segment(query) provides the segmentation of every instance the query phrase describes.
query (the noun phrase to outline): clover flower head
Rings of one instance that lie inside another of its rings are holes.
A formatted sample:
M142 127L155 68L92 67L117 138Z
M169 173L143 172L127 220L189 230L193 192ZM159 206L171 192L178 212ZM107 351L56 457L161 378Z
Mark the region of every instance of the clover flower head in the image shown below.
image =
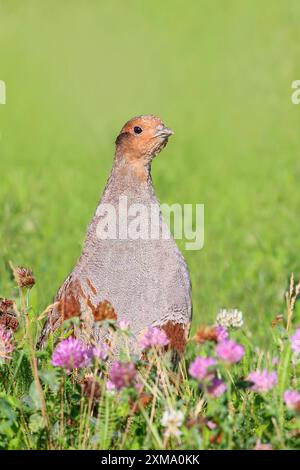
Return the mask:
M219 325L215 327L216 336L217 342L220 342L228 339L229 337L229 335L227 329L223 326Z
M161 419L161 425L166 428L165 431L165 436L168 437L173 436L178 438L181 434L180 427L182 426L184 419L184 415L182 411L173 409L168 410L164 411L163 415Z
M2 326L7 330L11 330L14 332L16 331L19 325L19 322L17 316L16 306L14 301L9 299L0 297L0 326Z
M9 361L11 358L11 354L14 350L14 345L12 337L12 334L10 330L6 330L1 324L0 327L0 363L2 362Z
M109 382L114 386L116 390L121 390L122 388L129 387L133 385L136 378L137 371L134 363L128 362L114 361L112 364L109 376Z
M298 329L297 327L295 334L290 338L291 342L291 349L296 353L300 353L300 326Z
M294 390L286 390L284 393L283 398L287 408L292 409L299 409L300 411L300 394L298 391Z
M217 428L217 424L212 420L209 420L209 418L206 422L206 426L211 430L213 430Z
M236 363L240 361L244 355L244 348L242 345L238 344L231 340L226 340L219 343L216 348L216 352L219 358L226 362L230 364Z
M223 394L224 394L227 389L227 387L225 383L220 379L216 377L215 376L210 385L208 386L207 391L210 396L214 398L217 398Z
M229 310L225 309L221 309L218 314L216 318L216 321L217 325L222 326L226 328L241 328L243 325L243 316L242 312L236 309L231 309Z
M169 344L169 340L167 335L164 330L161 329L156 327L149 327L143 334L139 340L139 345L143 351L151 348L152 347L157 347L161 348L166 346Z
M21 288L29 288L29 289L33 287L35 283L35 278L31 269L29 268L23 267L17 266L19 267L14 268L14 276L18 286Z
M115 386L112 382L113 381L109 380L106 383L106 388L107 392L114 393L116 391L116 387Z
M258 371L252 371L248 374L247 379L249 381L253 383L253 385L249 388L252 390L259 393L264 393L269 391L276 385L277 381L277 373L275 372L270 372L269 373L267 369L262 370L264 371L256 370Z
M194 378L200 381L207 379L205 380L207 380L212 378L212 374L209 369L216 364L216 362L214 358L206 357L202 356L198 356L191 364L189 370L189 374Z
M88 366L91 362L92 356L91 352L91 348L87 347L82 341L73 337L70 337L65 340L61 341L56 348L52 356L52 365L63 368L68 372L70 372L76 368L84 368Z
M103 343L92 348L92 349L91 353L94 358L98 360L102 360L102 361L106 360L109 354L110 350L110 349L108 345L109 344Z

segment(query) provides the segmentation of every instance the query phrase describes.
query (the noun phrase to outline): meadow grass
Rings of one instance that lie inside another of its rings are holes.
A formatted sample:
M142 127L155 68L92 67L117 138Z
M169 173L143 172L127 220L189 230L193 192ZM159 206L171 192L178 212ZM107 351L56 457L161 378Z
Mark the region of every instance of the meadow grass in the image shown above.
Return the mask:
M259 348L250 331L240 323L222 330L222 337L218 336L216 326L199 326L196 335L190 338L184 355L176 367L172 361L172 354L163 347L168 341L163 332L156 331L156 341L148 332L147 340L139 343L144 349L142 357L129 352L128 344L131 334L129 325L122 325L108 318L102 318L103 327L108 328L110 341L96 353L82 342L69 336L73 329L84 325L78 317L66 321L54 337L50 335L47 349L36 352L34 330L37 314L30 306L30 290L19 287L19 297L14 309L19 325L15 333L4 342L4 328L0 328L0 449L95 449L99 450L152 449L213 449L298 449L300 444L300 392L292 406L283 395L288 390L299 391L299 339L295 349L293 317L295 301L300 291L300 284L295 285L292 277L287 296L287 313L273 324L269 349ZM256 381L248 374L265 370L276 378L265 381L253 390ZM229 356L223 352L228 343L227 332L239 352ZM116 359L114 355L114 346L120 342L123 346ZM70 342L76 346L78 354L70 351ZM196 365L198 360L207 362ZM217 388L210 388L217 381ZM157 334L165 336L158 340Z

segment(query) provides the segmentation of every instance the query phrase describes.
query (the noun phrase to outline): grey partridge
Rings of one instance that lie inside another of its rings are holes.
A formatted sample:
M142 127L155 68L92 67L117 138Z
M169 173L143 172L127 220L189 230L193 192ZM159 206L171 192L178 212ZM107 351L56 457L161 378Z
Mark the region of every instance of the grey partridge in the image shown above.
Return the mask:
M116 149L113 167L96 212L88 228L82 254L76 265L59 290L55 299L56 304L50 311L38 342L38 347L42 347L46 341L49 334L57 329L65 319L75 316L81 316L90 326L90 331L95 342L102 340L101 329L93 323L100 319L114 319L127 321L136 338L149 326L157 326L163 328L168 335L171 348L179 353L183 352L187 337L192 314L191 291L190 277L185 261L169 231L160 211L160 207L153 188L151 174L151 164L153 159L166 145L173 131L165 126L160 119L151 115L144 115L133 118L125 124L116 140ZM124 236L124 228L120 219L120 200L127 203L129 221L131 205L139 204L142 208L140 214L146 227L150 227L150 214L156 211L158 215L156 231L160 236ZM106 223L115 236L107 237L99 236L99 226L104 218ZM114 210L107 211L108 206ZM170 235L162 237L162 233Z

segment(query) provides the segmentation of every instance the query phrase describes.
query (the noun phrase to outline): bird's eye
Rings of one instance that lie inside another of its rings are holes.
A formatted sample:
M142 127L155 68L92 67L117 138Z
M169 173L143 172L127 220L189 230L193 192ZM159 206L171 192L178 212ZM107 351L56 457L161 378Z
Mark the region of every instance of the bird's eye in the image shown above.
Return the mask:
M142 133L143 129L138 126L135 126L134 129L133 128L135 134L138 134Z

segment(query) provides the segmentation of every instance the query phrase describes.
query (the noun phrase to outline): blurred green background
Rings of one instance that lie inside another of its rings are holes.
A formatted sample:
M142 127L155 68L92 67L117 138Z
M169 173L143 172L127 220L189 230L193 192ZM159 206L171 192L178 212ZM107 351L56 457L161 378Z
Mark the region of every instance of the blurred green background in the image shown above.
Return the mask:
M35 295L40 309L48 304L80 253L85 231L103 189L112 164L115 137L126 120L137 114L153 113L159 115L177 133L153 165L153 179L161 203L205 203L205 244L203 250L184 252L192 277L195 321L212 321L220 307L237 307L244 312L246 322L261 338L265 337L270 320L284 309L284 294L291 271L300 278L299 181L300 176L299 139L300 106L291 104L291 81L300 78L300 1L283 0L213 1L209 0L116 1L1 0L0 5L0 77L7 85L7 105L0 105L0 202L1 212L0 254L1 262L0 295L12 296L12 286L7 261L32 266L37 278Z

